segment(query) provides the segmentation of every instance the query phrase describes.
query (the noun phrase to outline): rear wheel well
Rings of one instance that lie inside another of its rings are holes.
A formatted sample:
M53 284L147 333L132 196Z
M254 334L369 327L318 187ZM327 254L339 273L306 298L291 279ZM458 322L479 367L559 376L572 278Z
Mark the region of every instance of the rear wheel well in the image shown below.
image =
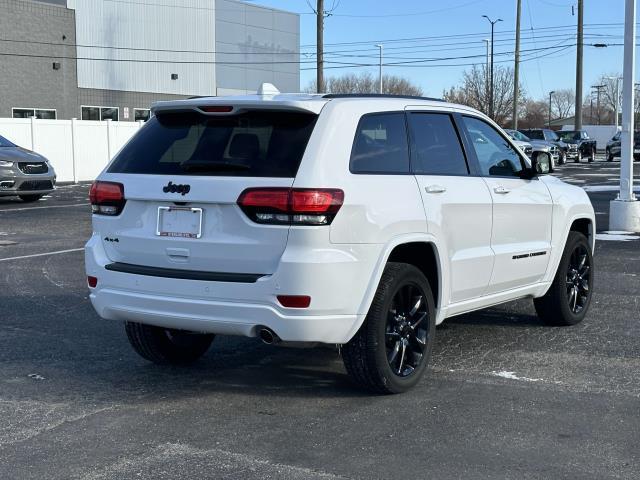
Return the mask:
M396 246L391 253L387 262L396 262L409 264L414 266L420 270L426 277L431 287L436 308L438 308L440 283L439 276L438 260L434 246L426 242L413 242Z
M591 242L593 234L592 222L588 219L584 218L582 219L578 219L573 222L571 226L570 231L575 231L581 233Z

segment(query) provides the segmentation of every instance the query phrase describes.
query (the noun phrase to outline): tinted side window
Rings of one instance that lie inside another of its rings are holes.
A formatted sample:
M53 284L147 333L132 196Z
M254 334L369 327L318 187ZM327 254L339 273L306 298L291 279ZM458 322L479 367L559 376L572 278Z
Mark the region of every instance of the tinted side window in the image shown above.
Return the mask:
M383 114L370 114L362 117L357 128L351 155L350 166L351 173L359 173L400 174L409 173L409 159L407 133L404 113L385 113Z
M451 116L447 114L425 113L412 113L409 117L414 146L412 167L415 174L467 175L468 170L465 158L458 135L455 129Z
M493 127L487 123L479 119L470 117L463 117L466 130L477 156L480 168L481 174L487 176L508 176L519 177L520 173L523 169L523 165L520 156L504 137Z

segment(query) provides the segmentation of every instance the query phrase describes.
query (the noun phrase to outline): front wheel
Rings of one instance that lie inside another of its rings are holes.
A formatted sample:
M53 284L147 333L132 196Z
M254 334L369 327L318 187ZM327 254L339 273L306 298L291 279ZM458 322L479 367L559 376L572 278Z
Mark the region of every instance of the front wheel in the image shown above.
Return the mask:
M379 393L400 393L406 391L416 385L425 371L433 345L435 332L435 305L432 292L428 281L421 271L412 265L401 263L389 263L386 267L365 321L354 337L342 349L343 362L347 371L355 382L366 389Z
M566 163L567 157L566 152L562 151L560 153L559 160L559 164L563 165L564 164Z
M595 161L596 155L596 150L594 149L592 149L589 156L588 161L589 163L593 163Z
M575 158L574 162L576 163L580 163L582 160L582 154L580 150L578 150L578 151Z
M613 153L612 155L609 149L607 149L606 152L607 161L609 162L613 162L614 158Z
M538 315L547 325L564 326L575 325L583 320L588 310L593 292L593 262L591 246L588 240L582 233L571 231L570 233L553 282L547 293L542 297L533 300Z
M171 329L131 322L125 322L125 329L130 343L134 349L141 357L158 364L165 364L182 365L192 363L205 354L216 335L207 334Z

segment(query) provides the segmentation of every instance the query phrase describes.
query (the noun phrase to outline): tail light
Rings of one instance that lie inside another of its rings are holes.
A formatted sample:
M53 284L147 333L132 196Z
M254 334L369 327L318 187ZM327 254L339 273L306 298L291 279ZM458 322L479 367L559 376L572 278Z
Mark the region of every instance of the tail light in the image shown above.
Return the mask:
M95 288L97 285L98 281L97 277L91 276L87 276L87 282L89 287L91 288Z
M92 206L92 212L95 214L115 216L120 214L124 207L126 201L124 197L124 187L121 183L97 181L92 184L89 195L90 202Z
M265 224L296 225L330 225L343 203L344 199L344 191L337 189L303 189L281 188L251 188L242 192L237 202L244 213L255 222Z

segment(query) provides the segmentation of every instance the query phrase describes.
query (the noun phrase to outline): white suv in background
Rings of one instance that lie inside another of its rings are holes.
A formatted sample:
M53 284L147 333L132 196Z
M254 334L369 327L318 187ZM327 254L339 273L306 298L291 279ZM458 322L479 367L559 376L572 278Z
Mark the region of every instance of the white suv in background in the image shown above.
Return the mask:
M377 392L402 392L416 384L425 370L436 332L435 326L449 317L521 298L533 298L540 318L548 324L569 325L582 321L591 302L595 222L593 207L584 191L545 174L549 167L548 154L536 155L530 162L497 125L474 109L430 99L406 97L272 94L159 102L153 108L153 117L110 163L91 188L94 233L86 246L86 267L91 301L101 318L124 321L130 343L141 356L156 363L188 363L205 354L216 334L257 336L266 342L314 342L340 345L345 367L357 383Z

